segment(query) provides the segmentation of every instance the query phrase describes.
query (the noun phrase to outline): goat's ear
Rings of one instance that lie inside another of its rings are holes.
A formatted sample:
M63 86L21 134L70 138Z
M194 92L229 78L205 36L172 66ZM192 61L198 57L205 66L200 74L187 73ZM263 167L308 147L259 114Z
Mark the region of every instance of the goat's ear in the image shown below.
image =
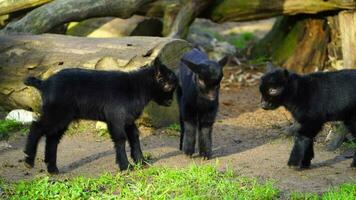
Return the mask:
M283 70L283 71L285 78L287 78L288 80L289 75L289 71L286 69Z
M200 66L194 63L189 60L187 60L183 58L182 60L181 58L181 62L183 63L190 69L195 73L200 74L201 72Z
M217 62L219 63L218 64L222 67L223 67L227 64L229 56L225 56Z
M271 72L275 70L275 66L273 65L271 61L267 61L266 64L266 73L267 73Z
M164 66L159 58L158 57L154 60L153 65L153 66L157 75L161 75L162 71L163 73L164 67Z

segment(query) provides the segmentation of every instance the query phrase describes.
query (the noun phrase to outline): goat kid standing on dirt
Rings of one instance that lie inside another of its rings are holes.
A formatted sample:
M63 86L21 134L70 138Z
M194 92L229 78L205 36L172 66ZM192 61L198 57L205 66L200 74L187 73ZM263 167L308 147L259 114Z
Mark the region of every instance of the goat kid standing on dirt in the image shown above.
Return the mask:
M65 69L52 76L46 80L42 80L32 77L27 78L24 84L34 87L40 91L42 99L42 113L40 119L32 124L29 133L25 150L26 155L25 162L28 167L33 167L39 140L44 135L46 136L45 159L49 173L59 173L56 163L57 153L57 147L63 135L71 121L78 119L86 119L103 121L107 123L110 135L115 147L116 153L116 163L118 163L120 170L126 170L130 166L128 160L125 149L126 139L129 143L131 148L131 156L136 163L145 163L144 158L141 150L139 138L139 132L135 124L135 120L140 116L145 106L151 99L160 105L167 106L171 104L174 92L178 82L175 74L164 65L157 58L154 62L153 66L145 67L136 71L130 72L108 71L102 71L79 69Z
M297 132L294 145L288 163L289 166L303 169L310 167L311 161L314 156L313 141L325 122L334 121L342 121L352 134L356 137L356 70L342 70L334 72L321 72L304 75L300 75L287 71L289 70L274 67L272 63L267 63L267 73L261 78L260 91L262 96L262 100L261 104L263 109L270 110L276 109L280 106L284 106L291 113L293 117L300 126ZM356 150L355 152L351 166L356 168Z
M180 63L178 75L179 81L179 85L177 89L177 93L180 115L181 136L180 137L180 149L186 154L190 156L195 152L196 133L198 132L199 155L206 159L210 159L212 155L212 129L218 109L220 83L223 76L223 67L227 61L227 56L218 62L209 60L206 54L196 49L193 49L185 54L182 58Z

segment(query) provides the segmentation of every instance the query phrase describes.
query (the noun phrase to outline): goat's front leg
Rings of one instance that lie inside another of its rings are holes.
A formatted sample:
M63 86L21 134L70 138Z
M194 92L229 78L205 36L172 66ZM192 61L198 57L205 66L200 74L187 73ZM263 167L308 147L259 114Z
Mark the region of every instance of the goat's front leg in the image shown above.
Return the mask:
M146 164L141 148L139 137L139 131L134 123L127 125L125 125L125 129L130 146L131 150L131 156L135 163L138 164Z
M290 166L298 167L301 169L310 167L311 161L314 156L313 144L313 140L314 138L320 130L323 124L315 122L311 122L307 124L301 124L301 126L295 139L295 142L289 159L288 164Z
M183 151L186 155L191 156L193 155L195 151L196 135L196 131L197 127L195 122L191 121L184 121L184 127L183 144Z
M200 123L199 126L199 132L198 136L199 140L199 155L205 159L210 159L212 155L212 134L213 124L211 123Z
M109 132L112 140L114 143L114 145L116 153L116 163L118 164L121 171L129 169L130 164L127 157L125 147L127 136L124 130L124 125L119 125L122 123L117 123L115 124L111 122L109 122L108 125Z

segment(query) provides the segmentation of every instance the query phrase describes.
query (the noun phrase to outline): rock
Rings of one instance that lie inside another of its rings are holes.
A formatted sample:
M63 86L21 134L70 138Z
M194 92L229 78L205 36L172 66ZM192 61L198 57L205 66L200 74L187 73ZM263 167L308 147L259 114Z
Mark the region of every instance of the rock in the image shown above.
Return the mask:
M236 52L236 48L232 45L227 42L223 41L219 41L215 38L214 34L204 30L199 27L192 26L188 35L187 40L188 41L193 44L193 46L207 53L209 57L209 59L215 60L219 60L226 56L230 56L230 59L235 57Z
M326 143L327 141L326 149L329 151L333 151L337 149L337 148L341 146L345 139L347 134L348 134L348 130L347 129L342 123L335 122L331 124L332 127L327 136L325 140Z
M3 150L12 148L12 145L10 144L6 141L0 141L0 151Z
M9 120L13 120L17 122L19 122L23 124L28 124L32 122L37 120L38 116L36 113L22 109L16 109L9 112L5 119Z
M101 121L97 121L95 126L96 130L100 131L103 130L108 130L107 124L106 123Z

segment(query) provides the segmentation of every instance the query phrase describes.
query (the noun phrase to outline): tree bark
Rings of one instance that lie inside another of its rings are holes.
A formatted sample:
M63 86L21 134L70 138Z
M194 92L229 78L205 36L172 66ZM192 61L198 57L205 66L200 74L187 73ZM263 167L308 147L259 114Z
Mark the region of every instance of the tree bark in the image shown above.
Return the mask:
M274 0L270 1L252 0L216 0L205 9L205 5L210 3L211 0L204 1L200 0L189 1L188 4L178 0L108 0L104 1L90 0L56 0L32 11L20 20L10 24L1 31L2 34L17 32L37 33L44 33L59 25L72 21L80 21L88 18L95 17L113 16L123 18L129 18L135 13L143 15L161 17L165 15L169 22L174 22L172 35L184 35L185 29L196 15L213 20L220 23L228 21L242 21L253 20L271 17L284 14L287 15L293 15L301 13L315 13L333 10L348 9L356 9L356 2L353 0L330 0L326 1L318 0ZM165 23L165 33L171 32L166 27L171 25ZM182 20L172 20L176 18ZM188 12L189 10L194 12Z
M273 17L280 15L312 14L327 11L345 9L356 9L356 2L353 0L271 0L267 1L255 0L216 0L214 4L210 6L206 13L203 16L209 18L213 21L219 23L229 21L243 21L261 19Z
M53 0L0 0L0 16L3 15L4 15L17 11L33 7L41 5L49 2Z
M276 63L290 70L300 73L308 73L324 69L326 66L326 62L328 58L327 49L330 39L330 28L328 27L326 19L322 17L318 17L307 15L301 16L292 16L282 17L278 19L270 32L253 48L251 57L254 58L272 59Z
M186 38L187 35L189 30L189 26L194 22L194 20L200 12L204 10L207 6L213 2L212 0L187 0L189 1L185 1L184 5L182 5L174 20L174 21L170 29L170 33L167 37L180 38Z
M153 1L151 0L108 0L104 1L90 0L57 0L42 6L30 12L23 18L15 22L8 24L0 33L4 34L16 32L31 33L35 34L44 33L59 25L72 21L80 21L88 18L95 17L114 16L122 18L130 18L143 4Z
M78 36L82 36L99 38L108 38L128 36L161 36L162 30L162 21L157 18L150 18L136 15L128 19L123 19L111 17L92 18L79 22L73 22L69 24L66 33L67 35Z
M174 39L154 37L127 37L111 39L95 38L88 38L67 36L50 34L32 35L0 36L0 106L6 109L19 108L30 110L39 111L40 105L40 97L38 92L32 87L25 86L22 82L24 78L30 75L45 79L62 69L75 67L82 68L104 70L130 70L135 69L151 62L158 56L168 66L174 68L178 65L179 59L183 53L190 49L190 45L186 41ZM168 123L176 122L178 114L176 106L172 106L169 108L161 107L151 103L147 108L144 116L155 125L164 125Z
M356 68L356 56L355 52L356 46L356 12L354 11L343 11L338 14L339 20L340 29L341 37L342 48L343 58L343 62L344 68Z

